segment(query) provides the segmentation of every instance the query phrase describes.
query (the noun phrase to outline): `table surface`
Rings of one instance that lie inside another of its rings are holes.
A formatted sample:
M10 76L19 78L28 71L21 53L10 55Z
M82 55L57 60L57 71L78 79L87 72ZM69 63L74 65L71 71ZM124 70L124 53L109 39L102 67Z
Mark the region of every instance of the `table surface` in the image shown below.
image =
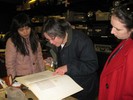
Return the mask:
M32 98L32 100L38 100L38 98L29 90L25 90L22 92L24 92L27 98ZM5 93L4 89L0 89L0 100L7 100L7 98L5 98ZM68 97L62 100L78 100L76 98L69 96L71 97Z

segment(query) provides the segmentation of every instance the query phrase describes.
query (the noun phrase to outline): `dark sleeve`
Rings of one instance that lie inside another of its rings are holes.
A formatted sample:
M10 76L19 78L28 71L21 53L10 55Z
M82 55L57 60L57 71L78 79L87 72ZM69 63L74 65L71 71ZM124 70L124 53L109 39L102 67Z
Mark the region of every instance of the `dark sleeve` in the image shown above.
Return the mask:
M69 63L67 64L68 68L68 70L67 74L72 75L70 74L76 75L80 75L78 74L83 75L89 75L95 72L96 72L96 71L98 68L98 62L96 52L95 52L93 44L90 38L86 38L84 39L79 39L77 42L76 49L75 51L78 57L78 59L74 59Z

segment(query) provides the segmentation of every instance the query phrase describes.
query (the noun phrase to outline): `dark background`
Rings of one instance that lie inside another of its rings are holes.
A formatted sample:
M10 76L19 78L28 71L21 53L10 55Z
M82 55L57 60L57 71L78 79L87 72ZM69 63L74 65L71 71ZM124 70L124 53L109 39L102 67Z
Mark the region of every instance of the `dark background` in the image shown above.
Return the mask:
M12 19L15 15L21 12L24 12L28 14L31 18L34 16L40 16L57 15L61 15L68 10L75 12L81 12L86 14L90 11L97 12L95 11L100 10L104 12L110 12L110 11L112 7L113 0L68 0L70 4L66 7L64 4L58 5L58 0L45 0L48 2L41 4L42 3L38 3L32 6L30 10L18 11L16 11L16 9L18 5L22 5L26 0L0 0L0 34L6 34L9 30ZM110 53L105 51L108 49L108 45L110 46L109 50L111 51L114 49L118 42L117 41L110 33L110 21L103 21L97 22L94 20L92 20L96 18L90 18L88 22L88 19L84 19L86 20L85 22L81 20L81 21L74 22L74 24L83 25L90 25L90 28L96 29L100 29L103 31L99 32L93 31L91 36L89 37L93 40L94 44L98 44L102 45L102 47L98 47L100 51L96 51L98 56L99 64L100 65L99 74L101 72L105 62ZM4 52L0 52L0 77L6 76L5 64L4 60ZM5 44L4 40L0 38L0 49L4 49L5 48ZM41 23L37 24L35 24L35 28L36 26L40 26L43 24ZM103 38L100 36L105 36L108 38ZM86 34L88 31L89 30L85 30ZM46 42L42 41L43 44ZM104 44L104 48L103 46Z
M70 5L68 7L64 7L64 5L60 6L56 6L58 0L47 0L47 4L40 4L36 5L31 9L27 11L24 11L27 13L32 16L33 15L44 15L42 14L46 15L55 14L53 13L58 14L64 12L68 9L71 10L75 11L86 12L86 13L90 10L97 10L99 9L103 11L107 11L110 10L110 9L112 5L112 0L67 0L70 1ZM9 27L12 17L18 13L16 10L17 6L17 5L21 5L27 0L0 0L0 14L1 12L0 17L0 32L3 32L4 33L8 31Z

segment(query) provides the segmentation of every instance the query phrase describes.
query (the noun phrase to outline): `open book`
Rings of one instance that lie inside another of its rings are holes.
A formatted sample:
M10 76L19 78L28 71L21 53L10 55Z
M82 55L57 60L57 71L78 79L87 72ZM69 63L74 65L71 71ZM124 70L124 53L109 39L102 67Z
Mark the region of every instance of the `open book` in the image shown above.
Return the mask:
M45 71L33 74L20 77L17 77L16 80L22 84L28 87L36 96L39 100L62 100L62 99L74 94L84 89L78 85L74 80L67 75L53 75L53 72L46 70L48 71Z

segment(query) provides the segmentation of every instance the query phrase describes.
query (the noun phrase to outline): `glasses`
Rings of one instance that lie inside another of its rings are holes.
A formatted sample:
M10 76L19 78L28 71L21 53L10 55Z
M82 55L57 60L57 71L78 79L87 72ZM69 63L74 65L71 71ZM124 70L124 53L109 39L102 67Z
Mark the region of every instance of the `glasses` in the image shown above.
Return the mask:
M49 42L55 40L55 38L57 37L53 36L48 39L46 38L45 40Z

